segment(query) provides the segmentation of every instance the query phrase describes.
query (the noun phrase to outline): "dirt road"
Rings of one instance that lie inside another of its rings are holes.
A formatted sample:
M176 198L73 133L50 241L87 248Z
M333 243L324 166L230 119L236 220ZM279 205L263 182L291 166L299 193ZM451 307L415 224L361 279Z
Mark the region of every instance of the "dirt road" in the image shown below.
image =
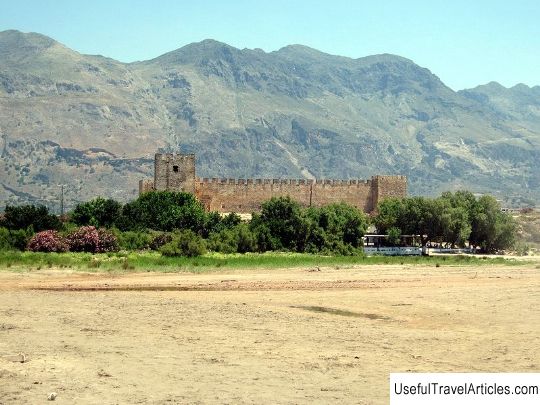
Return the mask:
M540 266L534 265L471 268L467 267L376 266L348 268L257 270L200 274L84 274L53 270L24 273L0 272L0 403L47 403L47 394L57 392L56 402L65 404L184 403L388 403L388 373L411 371L511 371L531 372L540 370Z

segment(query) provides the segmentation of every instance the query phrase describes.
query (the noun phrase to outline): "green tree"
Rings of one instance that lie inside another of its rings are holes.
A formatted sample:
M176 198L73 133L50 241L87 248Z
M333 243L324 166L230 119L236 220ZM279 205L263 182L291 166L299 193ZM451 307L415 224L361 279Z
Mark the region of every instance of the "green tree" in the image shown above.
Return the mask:
M450 205L446 200L440 199L433 199L422 197L412 197L401 199L387 199L381 202L378 207L378 215L373 219L379 233L384 234L388 234L389 229L396 228L400 229L403 234L419 235L424 246L431 241L442 241L450 223L451 217L445 214Z
M468 212L465 207L459 206L457 207L448 207L443 213L442 221L443 223L443 230L442 241L443 241L449 244L453 247L459 246L460 247L464 247L470 236L472 228Z
M309 224L301 208L298 203L287 196L288 197L275 197L263 203L260 215L252 217L252 228L258 228L261 226L269 231L271 242L275 248L301 252L305 250L309 229Z
M46 230L58 230L62 228L62 224L57 216L49 213L48 209L44 206L27 205L19 206L11 206L7 205L5 209L4 217L0 224L2 226L12 230L21 229L27 229L31 227L35 232L40 232Z
M486 252L491 253L501 250L510 248L514 245L515 241L517 226L512 217L508 214L502 212L499 204L494 197L485 195L479 198L472 214L472 229L469 241L472 246L479 247Z
M99 197L87 202L78 204L71 214L71 220L78 225L90 225L98 227L104 227L109 228L115 225L115 224L121 216L122 204L112 199L106 199Z
M256 248L258 252L263 252L277 250L279 244L276 239L272 234L270 230L267 225L260 220L259 214L254 213L252 219L249 224L249 228L255 238L256 242Z
M237 237L237 253L243 253L252 252L257 250L257 243L255 235L251 231L249 227L245 224L238 224L234 229L236 233Z
M390 228L395 227L401 229L404 234L414 234L421 235L423 245L431 241L446 243L452 246L464 246L467 240L471 246L479 247L487 252L494 252L512 247L515 241L517 228L515 222L511 216L501 211L500 206L493 196L483 196L478 199L469 191L458 191L454 193L445 192L439 198L433 199L422 197L412 197L399 200L395 199L388 199L381 202L378 207L378 214L373 221L380 233L386 233Z
M392 227L387 230L387 241L389 245L395 246L399 245L401 240L400 235L401 237L401 230L396 227Z
M220 213L216 212L206 213L202 235L207 238L213 233L218 233L226 229L232 229L242 222L241 218L238 214L234 213L230 213L222 217Z
M443 192L440 198L444 199L448 201L452 207L463 207L469 214L473 210L477 203L477 199L472 192L464 190L459 190L454 193L450 192Z
M310 220L308 225L309 233L308 243L310 251L327 251L337 253L351 253L354 249L359 248L362 244L362 239L368 227L368 220L366 215L356 208L344 203L328 205L320 208L311 208L307 210L307 216Z
M380 234L386 234L390 228L397 227L398 222L403 214L404 210L404 204L402 199L394 198L387 198L378 204L377 210L377 214L372 221Z
M192 194L184 192L157 191L142 194L136 200L125 205L122 210L122 217L118 223L118 227L123 230L139 230L150 229L164 231L171 231L175 229L189 229L198 233L202 233L205 225L206 214L202 205Z
M445 226L443 240L453 246L458 246L463 247L470 237L472 229L472 217L477 205L476 197L470 192L461 190L454 193L448 192L444 192L440 198L447 206L444 213Z
M204 224L202 232L202 236L206 238L215 233L219 233L223 228L224 230L223 222L222 218L219 212L210 212L205 215Z
M422 197L410 197L402 200L403 207L401 213L395 226L401 229L404 234L420 235L422 245L426 245L430 241L437 239L442 233L441 215L443 206L434 200Z

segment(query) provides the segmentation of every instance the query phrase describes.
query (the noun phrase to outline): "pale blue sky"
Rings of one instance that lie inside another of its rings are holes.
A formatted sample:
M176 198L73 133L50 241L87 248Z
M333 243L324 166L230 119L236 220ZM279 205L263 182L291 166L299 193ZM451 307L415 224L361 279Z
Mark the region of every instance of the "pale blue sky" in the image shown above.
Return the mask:
M82 53L101 54L126 62L148 59L196 41L212 38L240 48L260 48L270 52L289 44L303 44L326 52L355 58L380 53L391 53L406 57L429 69L455 90L495 81L509 87L521 82L530 85L540 85L540 1L536 0L464 0L398 1L394 0L360 1L279 0L265 1L229 0L152 1L144 0L71 0L0 0L0 30L15 29L45 34Z

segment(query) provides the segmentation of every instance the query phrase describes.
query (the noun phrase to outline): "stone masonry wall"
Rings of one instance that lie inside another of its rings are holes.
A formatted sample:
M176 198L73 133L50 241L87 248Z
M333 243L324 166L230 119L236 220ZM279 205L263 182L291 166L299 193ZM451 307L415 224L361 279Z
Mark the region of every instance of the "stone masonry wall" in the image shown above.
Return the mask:
M277 196L289 196L303 206L321 206L336 202L345 202L355 206L364 211L371 211L371 181L353 180L349 181L335 180L319 180L315 181L302 179L289 180L271 179L206 179L200 179L196 184L196 196L205 206L208 210L224 212L251 212L259 210L263 202Z
M154 189L154 181L150 180L140 180L139 183L139 195L143 193L144 193L155 190Z
M155 161L154 186L155 190L166 190L185 191L195 194L195 156L192 154L187 155L181 154L155 154Z
M263 202L277 196L289 196L303 206L321 206L333 203L345 202L362 210L369 213L375 210L379 201L389 197L405 197L407 192L407 180L405 176L375 176L370 180L316 180L296 179L292 180L272 179L220 179L196 178L195 173L195 155L167 154L156 154L154 182L148 181L141 181L139 185L139 193L152 190L191 191L204 205L206 209L211 211L226 212L249 213L259 211Z
M386 198L393 197L405 197L407 194L407 180L406 176L385 176L379 175L372 178L373 185L373 189L372 193L373 197L373 210L375 210L379 202Z

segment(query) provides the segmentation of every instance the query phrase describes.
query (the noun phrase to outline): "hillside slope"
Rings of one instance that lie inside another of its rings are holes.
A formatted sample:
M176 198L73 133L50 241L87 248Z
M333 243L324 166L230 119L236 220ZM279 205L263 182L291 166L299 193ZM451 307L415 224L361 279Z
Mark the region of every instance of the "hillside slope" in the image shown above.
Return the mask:
M491 192L513 203L529 203L540 198L540 87L515 86L509 90L495 83L455 93L429 71L400 56L378 55L355 59L329 55L301 45L292 45L273 52L235 48L211 39L192 44L148 61L126 64L100 56L82 55L43 35L6 31L0 33L0 200L9 203L31 201L58 204L58 184L66 184L66 198L69 204L99 195L110 196L124 201L135 197L138 179L152 176L152 154L159 149L197 153L198 175L208 177L246 177L367 178L374 174L407 174L412 194L434 194L447 189L466 188L479 192Z

